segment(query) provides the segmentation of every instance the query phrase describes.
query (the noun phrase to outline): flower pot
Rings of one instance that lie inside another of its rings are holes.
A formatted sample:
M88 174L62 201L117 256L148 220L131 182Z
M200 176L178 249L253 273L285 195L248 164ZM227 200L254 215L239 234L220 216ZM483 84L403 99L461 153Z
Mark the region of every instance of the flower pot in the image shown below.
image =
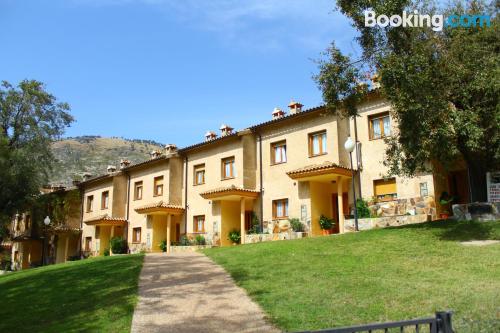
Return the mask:
M322 229L322 235L330 235L332 232L330 229Z
M448 219L449 218L449 214L447 213L441 213L440 216L441 219Z

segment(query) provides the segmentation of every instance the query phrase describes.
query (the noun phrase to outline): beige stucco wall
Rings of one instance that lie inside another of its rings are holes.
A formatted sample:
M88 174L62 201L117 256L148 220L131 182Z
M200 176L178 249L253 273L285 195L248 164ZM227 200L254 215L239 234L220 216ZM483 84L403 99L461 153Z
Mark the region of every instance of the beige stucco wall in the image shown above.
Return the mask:
M361 174L361 190L363 198L368 199L374 196L373 180L381 179L387 174L388 168L383 165L385 154L386 145L383 139L370 140L369 135L369 116L385 112L390 111L390 105L385 101L381 99L375 99L364 103L358 109L360 115L357 119L357 126L358 140L362 145L362 164L363 168ZM421 174L416 177L410 178L405 178L396 176L396 182L397 194L399 199L416 197L420 197L420 183L427 182L427 186L429 195L434 195L434 186L432 173ZM354 122L351 118L350 122L350 132L354 139ZM396 125L392 116L391 119L392 134L396 131ZM356 155L353 151L353 162L356 167L357 164Z

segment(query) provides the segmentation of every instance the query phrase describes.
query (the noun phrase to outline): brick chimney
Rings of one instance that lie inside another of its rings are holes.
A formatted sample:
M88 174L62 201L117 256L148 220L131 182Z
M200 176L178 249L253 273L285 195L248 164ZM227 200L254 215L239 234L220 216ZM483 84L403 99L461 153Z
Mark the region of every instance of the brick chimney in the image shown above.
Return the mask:
M205 134L205 140L206 142L209 141L213 140L217 138L217 134L215 132L211 131L207 131Z
M233 128L225 124L222 124L220 128L221 132L221 136L225 136L229 135L233 133Z
M121 159L120 164L120 169L123 169L130 165L132 163L127 159Z
M154 150L150 152L150 157L151 159L155 159L161 156L161 152L157 150Z
M303 105L301 103L297 102L296 102L292 99L288 106L289 108L289 112L291 115L294 114L301 112L302 110Z
M93 175L87 172L85 173L84 173L82 177L83 177L83 181L85 181L89 180L92 176Z
M285 112L279 108L277 107L275 108L274 109L272 113L272 117L273 121L275 119L283 118L281 117L285 116Z
M377 89L380 88L380 76L378 74L374 74L371 78L372 86L373 89Z
M114 173L116 170L116 166L110 165L109 166L108 164L107 169L108 174Z
M177 151L177 146L174 144L167 144L165 147L165 153L166 155L170 155L176 153Z

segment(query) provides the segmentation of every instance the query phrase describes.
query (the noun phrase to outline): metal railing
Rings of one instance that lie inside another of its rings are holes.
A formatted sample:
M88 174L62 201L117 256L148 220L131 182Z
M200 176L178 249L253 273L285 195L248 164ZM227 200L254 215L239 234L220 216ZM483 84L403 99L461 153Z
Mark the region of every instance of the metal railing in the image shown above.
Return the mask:
M436 312L435 317L417 319L391 322L381 323L377 323L338 328L326 329L314 331L304 331L299 333L311 333L315 332L328 333L351 333L366 332L371 333L382 332L387 333L396 331L393 329L399 329L399 332L434 333L454 333L451 321L452 312L448 311L443 312Z

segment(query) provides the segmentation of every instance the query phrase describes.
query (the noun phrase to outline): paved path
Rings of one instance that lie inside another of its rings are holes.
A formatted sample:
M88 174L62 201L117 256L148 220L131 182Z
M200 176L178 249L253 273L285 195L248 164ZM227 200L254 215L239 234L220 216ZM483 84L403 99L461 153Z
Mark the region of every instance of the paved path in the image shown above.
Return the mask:
M146 255L139 283L139 300L133 316L132 333L145 332L279 332L266 322L262 311L248 296L243 289L237 287L227 272L204 255L197 253L180 253L168 256L163 254L150 254Z

